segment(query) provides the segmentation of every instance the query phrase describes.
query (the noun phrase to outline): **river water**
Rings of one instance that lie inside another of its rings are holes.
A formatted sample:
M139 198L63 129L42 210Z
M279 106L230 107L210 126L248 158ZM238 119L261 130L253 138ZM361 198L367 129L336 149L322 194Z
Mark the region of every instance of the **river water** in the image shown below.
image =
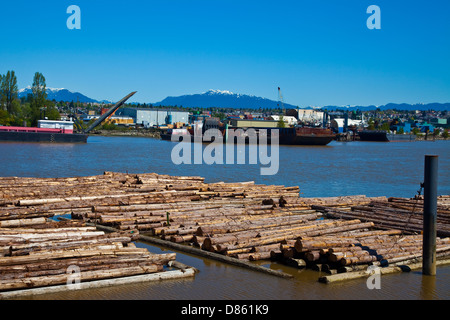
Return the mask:
M324 147L290 146L280 146L278 172L274 175L261 175L261 169L269 164L230 164L174 164L171 155L176 143L149 138L90 136L87 144L50 144L0 143L0 176L43 177L62 177L96 175L109 171L136 173L156 172L160 174L204 176L207 182L223 181L228 182L253 181L257 183L298 186L302 197L340 196L351 195L413 197L417 192L423 179L424 156L430 154L439 155L438 194L450 194L450 141L397 142L393 143L361 142L333 142ZM177 251L177 260L201 270L194 278L128 285L43 295L34 299L118 299L122 300L177 299L205 300L248 299L252 300L333 299L450 299L450 267L438 267L437 277L422 276L420 271L382 276L380 289L368 290L365 279L327 285L318 283L319 272L308 270L299 270L276 264L267 263L267 267L294 274L294 279L286 279L260 273L183 253ZM172 251L139 241L138 246L147 248L152 252ZM248 147L245 151L248 160Z

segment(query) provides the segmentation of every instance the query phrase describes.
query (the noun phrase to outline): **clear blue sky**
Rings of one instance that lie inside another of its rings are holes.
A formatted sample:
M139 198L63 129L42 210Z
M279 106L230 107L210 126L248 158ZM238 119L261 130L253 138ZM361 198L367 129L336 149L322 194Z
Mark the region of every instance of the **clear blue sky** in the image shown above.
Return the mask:
M277 87L281 87L285 102L300 106L349 105L380 105L388 103L450 102L450 1L320 0L315 1L215 0L104 1L100 0L45 0L41 1L2 1L0 11L0 73L15 69L20 88L31 85L34 73L38 71L45 75L48 87L65 88L82 93L92 98L117 101L131 91L138 90L133 100L141 102L157 102L168 96L205 92L210 89L228 90L236 93L249 94L278 100ZM81 8L81 30L70 30L66 27L67 7L74 4ZM377 4L381 10L381 30L369 30L366 25L368 5Z

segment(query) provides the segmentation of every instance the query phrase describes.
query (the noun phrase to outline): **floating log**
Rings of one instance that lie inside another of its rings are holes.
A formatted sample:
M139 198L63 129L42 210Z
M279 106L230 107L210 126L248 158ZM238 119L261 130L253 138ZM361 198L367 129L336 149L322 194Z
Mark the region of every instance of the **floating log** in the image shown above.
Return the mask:
M105 174L91 177L42 179L36 178L10 178L0 179L0 194L4 199L0 204L0 255L20 261L36 259L46 251L60 255L62 260L94 258L100 250L135 250L130 243L116 235L116 243L112 243L102 235L95 235L93 230L67 230L64 235L57 232L53 240L45 234L23 232L30 223L30 229L41 228L46 224L42 221L57 214L71 214L72 218L95 224L99 227L112 227L136 238L143 233L171 241L175 244L190 244L194 247L203 248L206 254L213 253L245 260L274 259L285 261L292 259L302 259L309 267L332 273L370 264L394 263L400 259L418 259L420 255L420 236L409 236L420 231L421 199L414 199L356 196L324 198L300 198L298 186L260 185L253 182L218 183L205 183L205 178L161 175L155 173L133 174L105 172ZM450 197L443 197L438 204L438 226L441 238L450 232L448 214L450 206ZM441 255L446 253L444 238L438 245ZM122 259L122 255L106 254L105 258ZM17 233L1 233L5 229L16 229ZM145 255L136 253L135 257L139 261ZM77 249L80 256L69 257Z
M342 281L355 279L366 278L372 274L366 270L361 270L363 271L359 271L340 273L332 275L319 277L319 282L328 284ZM412 270L422 268L422 263L416 263L418 264L405 265L388 267L380 268L379 269L381 275L393 273L404 272L408 272ZM437 260L436 263L438 265L445 265L450 264L450 258L445 260Z
M98 288L116 285L136 283L142 283L148 281L157 281L189 277L193 277L195 274L195 268L188 268L183 270L185 271L180 270L166 271L147 274L107 279L85 282L81 282L75 286L70 287L71 290L76 290ZM1 292L0 293L0 299L9 299L42 294L57 293L55 292L67 291L68 287L65 283L64 285L55 285L48 287Z
M290 266L292 266L298 268L305 268L307 265L306 261L303 259L301 259L289 258L285 260L285 263Z
M175 253L165 254L150 254L147 249L137 248L132 242L138 233L124 232L115 232L107 234L102 231L97 231L95 227L86 226L82 221L51 221L46 219L52 215L44 209L27 208L11 206L0 209L0 291L5 291L56 285L66 283L68 278L67 269L71 266L77 266L81 272L81 281L94 281L100 279L109 279L158 272L164 272L162 267L177 258ZM19 215L10 214L19 211ZM14 219L18 215L22 219Z

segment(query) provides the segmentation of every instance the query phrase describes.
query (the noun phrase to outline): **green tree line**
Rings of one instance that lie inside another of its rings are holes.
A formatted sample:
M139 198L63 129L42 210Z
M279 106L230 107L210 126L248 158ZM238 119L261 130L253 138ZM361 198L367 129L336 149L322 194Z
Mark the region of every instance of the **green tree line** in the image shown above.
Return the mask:
M38 120L43 119L56 120L60 120L60 115L53 101L47 100L46 87L46 81L44 76L39 72L35 73L31 89L33 92L23 99L19 99L18 94L19 93L15 71L8 71L5 75L0 74L0 125L13 126L37 126Z

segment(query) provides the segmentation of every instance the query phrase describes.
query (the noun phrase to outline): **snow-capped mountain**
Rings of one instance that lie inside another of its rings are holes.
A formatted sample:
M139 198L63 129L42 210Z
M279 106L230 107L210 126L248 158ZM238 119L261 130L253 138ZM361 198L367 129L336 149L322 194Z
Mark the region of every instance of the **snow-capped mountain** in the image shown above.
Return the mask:
M175 106L207 108L213 107L220 108L249 109L273 109L281 107L277 101L251 95L233 93L233 92L225 90L214 90L212 89L202 93L177 96L170 96L159 102L150 104L157 106ZM321 107L315 106L306 107L311 109L323 108L330 110L334 110L341 109L350 111L359 110L367 111L376 109L383 110L395 109L402 110L430 110L441 111L450 110L450 103L430 103L426 104L422 103L413 104L401 103L387 103L389 104L378 106L325 106ZM73 92L67 89L61 88L46 88L47 95L47 99L52 100L69 102L96 103L112 103L106 100L99 101L88 97L78 92ZM19 98L24 97L32 93L31 86L19 90ZM284 109L294 109L298 107L284 102ZM131 102L131 104L137 104L137 102ZM300 106L302 109L306 106Z
M217 94L226 95L234 95L234 93L227 90L217 90L211 89L206 92L202 93L203 94L213 95Z
M100 101L90 98L78 92L73 92L67 89L63 88L48 88L47 86L46 91L48 100L52 100L69 102L73 101L74 103L78 101L82 103L96 103ZM19 98L23 97L27 97L28 94L32 94L31 86L29 86L18 91Z
M217 90L212 90L199 94L181 95L183 96L174 97L170 96L159 102L152 104L156 106L172 106L195 107L200 107L207 108L211 107L224 108L233 108L237 109L242 108L248 109L271 108L276 108L280 107L278 101L276 101L251 95L241 94L237 94L229 91ZM284 103L285 109L296 108L296 106Z

